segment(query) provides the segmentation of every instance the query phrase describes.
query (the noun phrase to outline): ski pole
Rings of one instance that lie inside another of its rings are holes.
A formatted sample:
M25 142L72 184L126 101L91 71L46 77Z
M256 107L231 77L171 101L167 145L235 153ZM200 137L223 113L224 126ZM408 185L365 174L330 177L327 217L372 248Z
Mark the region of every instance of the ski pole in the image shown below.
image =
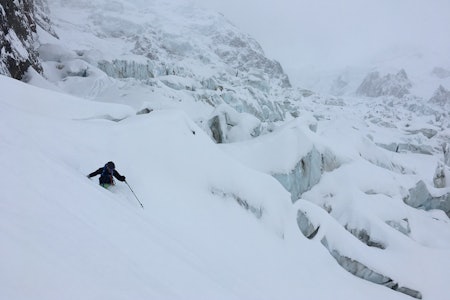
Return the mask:
M134 192L126 180L125 182L135 197L136 199L139 203L144 210L144 206L143 205Z

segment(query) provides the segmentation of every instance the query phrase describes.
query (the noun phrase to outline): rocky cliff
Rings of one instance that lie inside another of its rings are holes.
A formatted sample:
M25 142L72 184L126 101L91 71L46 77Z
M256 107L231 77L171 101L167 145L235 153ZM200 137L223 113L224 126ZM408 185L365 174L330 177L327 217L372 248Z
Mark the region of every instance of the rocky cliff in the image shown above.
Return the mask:
M39 61L36 46L37 37L36 32L37 27L36 23L34 1L32 0L18 0L14 1L4 0L0 0L0 22L1 26L0 33L0 74L6 75L17 79L21 79L30 66L39 72L42 72L42 67Z

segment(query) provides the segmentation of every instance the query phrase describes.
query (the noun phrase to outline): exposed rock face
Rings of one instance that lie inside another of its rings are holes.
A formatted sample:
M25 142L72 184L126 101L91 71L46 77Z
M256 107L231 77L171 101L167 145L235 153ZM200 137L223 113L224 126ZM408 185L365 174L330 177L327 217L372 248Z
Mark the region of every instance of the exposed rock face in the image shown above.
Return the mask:
M405 71L401 70L396 75L388 74L382 77L380 76L379 72L375 72L369 73L358 88L356 92L358 95L371 97L390 96L401 98L406 95L409 94L409 90L412 86Z
M419 181L414 188L409 190L409 197L403 200L407 204L413 207L426 210L437 209L443 210L450 217L450 193L445 194L437 197L431 195L426 185L423 181Z
M47 32L54 36L54 37L58 37L52 26L52 22L49 17L50 13L50 10L48 6L47 0L34 0L35 6L35 20L37 25L38 25Z
M32 0L18 0L14 1L6 0L0 0L0 74L6 75L16 79L21 79L30 66L39 72L42 72L42 67L38 59L38 55L36 49L36 27L34 3Z

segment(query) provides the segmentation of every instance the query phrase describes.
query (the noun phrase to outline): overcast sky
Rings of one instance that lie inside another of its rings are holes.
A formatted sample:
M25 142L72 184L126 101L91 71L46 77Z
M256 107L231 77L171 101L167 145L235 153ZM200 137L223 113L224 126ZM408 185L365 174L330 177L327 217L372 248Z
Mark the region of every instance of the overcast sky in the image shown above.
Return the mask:
M403 46L425 48L433 50L450 50L450 0L193 0L197 4L222 13L239 28L253 36L262 46L268 57L280 61L286 70L303 69L313 66L329 66L338 67L355 64L392 47Z

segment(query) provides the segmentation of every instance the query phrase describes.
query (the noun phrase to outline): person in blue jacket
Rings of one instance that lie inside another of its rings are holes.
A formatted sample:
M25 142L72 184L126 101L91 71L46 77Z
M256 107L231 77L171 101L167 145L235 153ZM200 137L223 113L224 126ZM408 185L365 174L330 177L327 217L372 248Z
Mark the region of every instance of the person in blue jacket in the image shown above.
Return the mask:
M99 183L102 187L107 188L110 186L115 184L113 176L114 177L120 181L124 182L126 178L125 176L120 175L118 171L115 168L115 164L111 161L107 163L106 163L104 167L101 167L97 170L88 175L88 179L95 176L100 174Z

